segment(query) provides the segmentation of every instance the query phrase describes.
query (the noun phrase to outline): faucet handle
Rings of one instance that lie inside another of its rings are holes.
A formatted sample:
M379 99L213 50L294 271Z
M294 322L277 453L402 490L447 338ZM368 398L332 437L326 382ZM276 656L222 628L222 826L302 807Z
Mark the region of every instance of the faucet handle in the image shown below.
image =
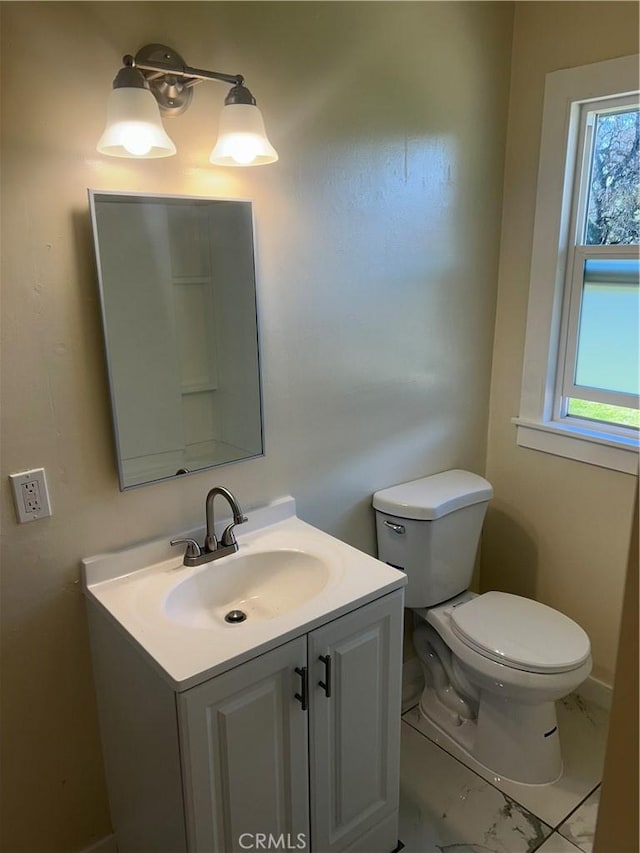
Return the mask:
M249 520L243 515L239 515L231 524L226 527L221 536L220 543L223 547L236 546L237 544L233 530L233 529L237 524L241 524Z
M170 540L170 545L185 544L187 545L185 554L185 558L196 558L202 555L201 549L197 541L191 538L181 538Z

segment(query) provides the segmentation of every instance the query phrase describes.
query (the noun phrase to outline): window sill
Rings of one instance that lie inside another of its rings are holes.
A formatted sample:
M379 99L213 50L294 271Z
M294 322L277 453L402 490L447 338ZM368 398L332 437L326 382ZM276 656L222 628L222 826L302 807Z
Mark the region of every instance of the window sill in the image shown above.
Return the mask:
M638 474L638 441L633 439L617 438L589 429L552 422L543 422L514 417L512 421L517 427L517 442L519 446L634 475Z

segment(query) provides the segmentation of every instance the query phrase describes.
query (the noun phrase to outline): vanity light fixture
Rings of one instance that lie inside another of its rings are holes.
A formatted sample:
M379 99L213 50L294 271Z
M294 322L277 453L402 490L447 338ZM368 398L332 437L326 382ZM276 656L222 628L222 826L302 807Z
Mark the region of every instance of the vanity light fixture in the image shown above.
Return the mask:
M107 108L107 124L97 146L98 152L111 156L133 158L154 158L167 157L176 153L176 147L162 126L161 115L174 116L182 114L190 105L195 85L206 80L218 80L232 84L220 117L218 138L209 158L211 164L229 166L249 166L266 164L278 161L278 155L266 136L262 115L253 96L246 86L242 75L231 75L187 66L181 56L171 48L156 43L142 47L135 56L125 54L122 67L114 80Z

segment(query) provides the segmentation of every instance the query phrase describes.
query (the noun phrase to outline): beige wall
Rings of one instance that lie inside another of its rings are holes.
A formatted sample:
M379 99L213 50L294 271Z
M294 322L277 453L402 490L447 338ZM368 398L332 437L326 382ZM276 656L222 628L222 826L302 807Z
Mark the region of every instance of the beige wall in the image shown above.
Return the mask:
M80 557L156 535L167 536L201 521L205 491L216 482L230 486L247 508L288 492L298 498L300 516L370 552L375 547L370 495L377 488L456 465L484 471L512 18L511 3L254 3L52 3L2 3L3 248L2 643L4 851L76 851L109 831L78 563ZM266 457L121 495L117 487L86 194L86 188L249 197L255 201L263 351ZM207 161L226 87L208 83L199 88L189 113L167 125L180 153L173 159L142 162L110 160L95 153L110 85L122 55L152 41L169 42L193 65L244 73L262 108L281 161L257 170L214 170ZM54 517L20 527L15 524L6 474L45 465L52 497Z
M518 413L526 315L545 73L638 52L638 4L623 2L516 3L499 281L488 442L487 475L495 487L495 497L488 515L483 543L482 586L531 596L568 614L583 626L592 640L595 676L610 684L612 680L630 534L635 477L517 447L511 417Z
M636 487L634 514L635 522L632 530L616 663L616 675L607 744L607 750L594 846L595 853L637 853L639 838L639 769L638 764L639 742L639 657L638 640L639 618L639 558L638 491Z

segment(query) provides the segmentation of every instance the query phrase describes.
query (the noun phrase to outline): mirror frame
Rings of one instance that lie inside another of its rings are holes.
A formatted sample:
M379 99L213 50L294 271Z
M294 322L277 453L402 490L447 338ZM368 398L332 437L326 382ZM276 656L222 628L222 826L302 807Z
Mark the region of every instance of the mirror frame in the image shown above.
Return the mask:
M112 431L120 491L126 491L167 482L173 482L178 478L196 475L222 466L244 462L265 456L264 390L262 374L262 361L260 323L260 309L258 291L255 237L256 233L253 200L246 198L237 198L134 192L88 188L89 208L93 238L94 256L99 295L104 358L106 363L111 413ZM137 199L208 202L238 202L250 205L251 216L252 264L254 291L254 301L256 328L256 365L258 385L258 406L260 422L260 452L224 462L220 462L193 470L186 470L182 473L160 477L133 484L125 484L124 479L124 471L118 431L117 408L113 378L111 359L108 346L108 336L104 286L100 256L96 210L96 203L102 196Z

